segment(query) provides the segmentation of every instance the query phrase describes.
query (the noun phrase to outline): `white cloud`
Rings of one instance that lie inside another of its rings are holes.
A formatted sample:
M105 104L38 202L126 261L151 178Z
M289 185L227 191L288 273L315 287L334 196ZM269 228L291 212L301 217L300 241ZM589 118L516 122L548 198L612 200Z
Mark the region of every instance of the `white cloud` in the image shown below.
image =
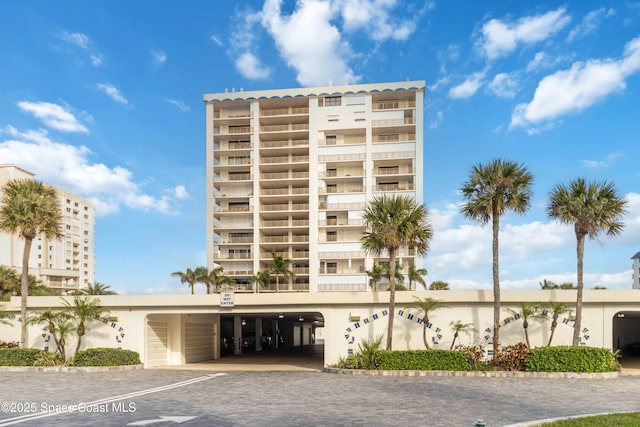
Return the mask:
M574 39L582 38L596 30L599 26L603 19L615 15L615 10L602 7L588 13L580 24L579 24L571 30L567 38L569 42L576 40Z
M262 12L262 24L273 38L280 53L290 67L297 71L297 81L304 86L326 85L329 79L339 84L347 82L352 83L359 81L359 77L355 75L347 64L345 59L349 54L349 45L341 40L340 32L331 22L331 9L329 3L316 0L309 0L297 3L296 9L290 16L283 15L281 9L282 0L266 0Z
M502 73L498 73L494 78L487 87L489 91L497 96L510 99L514 97L517 91L518 82L514 76L514 74Z
M92 64L95 66L101 66L104 60L104 56L101 54L91 54L90 56Z
M478 91L482 84L483 78L484 80L485 72L478 72L471 75L462 83L458 85L451 88L449 92L449 97L453 99L464 99L468 98L472 96Z
M154 65L159 67L165 63L167 59L167 55L162 51L158 50L150 50L150 52Z
M541 15L529 16L518 19L516 22L509 22L496 19L492 19L484 24L481 30L482 35L478 43L480 50L490 59L494 59L508 54L515 50L519 44L533 44L544 40L558 32L570 22L570 18L563 7Z
M431 118L429 124L429 128L431 129L435 129L439 127L443 120L443 112L440 110L435 113Z
M245 52L236 59L235 65L238 70L244 77L252 80L265 79L269 77L270 73L270 69L262 64L256 56L250 52Z
M56 104L45 102L36 102L20 101L17 105L22 110L33 114L36 118L41 120L48 127L64 132L77 132L88 133L89 131L85 126L81 124L73 114L63 107Z
M165 213L172 213L177 200L189 197L183 185L168 190L158 197L146 194L134 180L131 171L119 166L109 167L101 163L93 163L90 159L92 153L90 149L84 146L75 146L53 141L44 130L21 132L8 125L0 133L9 136L0 143L0 157L4 162L18 165L36 174L38 179L89 199L95 204L97 214L103 216L117 212L122 205L132 209Z
M617 158L621 157L621 154L617 153L613 153L608 155L602 160L581 160L582 165L586 167L595 169L600 168L606 168L611 166Z
M398 0L337 0L332 3L342 18L344 30L349 31L364 30L374 41L384 41L388 39L399 40L405 40L415 31L416 25L415 18L405 20L394 18L392 11L398 4Z
M185 112L190 110L190 106L181 101L173 99L167 99L167 102L175 106L182 111L186 111Z
M70 44L72 44L83 49L87 49L89 45L89 37L82 33L72 33L64 31L59 35L61 39Z
M537 87L532 101L527 104L520 104L515 107L511 121L510 128L521 126L526 127L553 120L563 115L584 110L612 93L623 90L626 86L624 78L640 70L640 36L626 44L623 58L619 60L594 60L574 63L570 69L559 71L542 79Z
M124 104L128 104L127 99L120 93L119 89L112 85L107 83L96 83L96 87L103 92L113 100L116 102Z

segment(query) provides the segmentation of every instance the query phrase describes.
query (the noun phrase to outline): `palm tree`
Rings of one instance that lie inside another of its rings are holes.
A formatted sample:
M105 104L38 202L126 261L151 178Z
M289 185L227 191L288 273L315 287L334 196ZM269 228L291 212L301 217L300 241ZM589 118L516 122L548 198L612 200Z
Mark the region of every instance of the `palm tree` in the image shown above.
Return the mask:
M207 276L207 271L205 267L197 267L193 270L187 268L185 272L178 271L171 273L171 277L179 277L182 284L186 283L190 286L191 290L191 294L194 294L194 287L196 283L202 283L203 279Z
M20 287L20 280L16 272L11 268L0 265L0 292L1 300L4 300L10 298L10 296L15 294L18 287Z
M117 292L110 290L110 285L103 284L99 282L95 282L93 284L88 285L87 288L83 289L82 292L85 295L117 295Z
M456 341L459 337L459 334L462 333L469 334L478 331L474 328L472 323L463 323L459 320L454 322L454 321L450 322L450 326L453 333L454 331L454 336L449 350L453 350Z
M427 275L427 270L423 268L417 268L413 264L409 266L408 273L409 286L409 290L412 290L412 283L414 282L419 283L424 286L426 283L423 276Z
M268 272L266 271L259 271L254 275L252 276L251 281L255 286L255 292L259 294L260 288L265 287L269 284L270 280L270 276Z
M433 281L429 286L429 290L449 290L449 286L448 282L442 281Z
M93 299L88 296L83 297L79 296L75 296L72 304L65 300L64 303L66 307L65 310L74 321L76 323L75 330L77 337L77 343L75 351L77 353L80 349L83 336L85 335L88 328L88 323L93 320L106 321L105 315L109 313L108 309L99 305L101 300L97 299Z
M202 273L197 269L205 267L200 267L196 268L196 274L203 274L205 278L201 281L206 284L207 288L207 293L211 293L211 287L213 287L213 291L217 293L224 286L231 286L235 284L234 280L228 277L223 274L224 270L222 266L217 266L219 267L214 267L211 271L207 273L206 267Z
M378 284L383 277L384 269L380 264L374 264L371 270L367 270L366 273L369 278L369 284L373 289L374 293L378 291Z
M49 239L63 237L61 229L62 217L54 188L40 182L30 179L12 180L6 183L2 190L2 196L0 200L0 230L9 233L14 233L24 240L24 247L22 263L21 290L21 347L27 347L27 303L29 279L28 278L29 260L32 242L38 235L43 235Z
M418 309L422 313L423 317L423 340L426 350L430 348L428 343L427 336L427 326L430 321L429 314L435 310L449 307L442 302L433 298L429 297L422 299L416 296L416 300L413 306Z
M271 263L267 267L267 272L270 274L274 274L276 279L276 292L279 292L279 280L281 276L286 279L289 285L289 290L292 290L292 282L294 277L294 273L289 269L289 266L292 262L292 260L281 255L272 250L271 252L273 259Z
M550 329L551 333L546 347L550 347L554 334L558 324L557 319L562 315L566 313L571 313L572 311L571 307L565 304L557 302L551 301L543 305L543 306L550 314L552 320Z
M361 240L363 247L367 253L378 256L387 251L389 258L390 272L389 276L390 280L389 314L387 340L386 346L387 350L392 350L392 337L395 309L395 273L398 251L402 248L414 249L417 255L424 255L428 252L429 244L433 234L431 225L427 219L428 213L426 208L410 197L398 195L388 197L384 195L372 200L364 211L363 216L366 230Z
M578 345L581 328L583 289L583 261L585 237L593 239L603 232L610 236L615 236L621 233L624 225L621 219L626 212L627 202L618 195L614 184L607 182L586 182L583 178L578 178L565 185L561 184L554 187L550 193L547 209L548 216L563 223L573 225L577 241L577 286L576 319L572 342L574 346Z
M33 313L29 317L25 323L41 325L44 325L43 331L49 333L53 338L56 345L56 350L60 355L63 360L66 360L65 348L66 344L66 337L75 331L75 327L71 319L71 316L66 312L55 312L50 309L44 311Z
M523 319L523 326L527 348L531 348L530 343L528 331L529 324L529 320L540 322L547 319L547 315L543 312L538 312L538 307L531 304L527 302L520 302L519 305L519 310L516 310L508 308L506 309L515 317L519 317Z
M408 289L404 285L404 276L401 271L402 267L401 267L400 263L396 262L396 266L394 276L395 286L397 291L405 291ZM389 263L382 264L383 270L382 277L387 280L387 290L390 290L391 283L390 279L391 273L391 269Z
M493 275L494 319L493 332L493 345L496 350L499 345L500 311L499 251L499 239L500 217L508 211L512 211L523 214L529 208L531 195L531 187L533 180L533 176L523 164L519 165L513 162L496 159L484 165L480 164L474 166L468 179L460 190L466 202L460 209L465 216L482 224L492 221L492 232L493 238L492 249L493 263L492 267ZM493 351L493 364L497 365L498 361L497 356L499 352Z

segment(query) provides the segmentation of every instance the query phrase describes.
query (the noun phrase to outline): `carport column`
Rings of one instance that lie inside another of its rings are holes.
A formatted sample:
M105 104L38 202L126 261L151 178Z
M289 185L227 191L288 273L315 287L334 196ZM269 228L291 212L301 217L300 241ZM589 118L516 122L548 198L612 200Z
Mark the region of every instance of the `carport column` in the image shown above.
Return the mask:
M242 331L241 316L235 314L234 319L234 355L242 355Z
M258 351L262 351L262 318L258 317L255 320L255 350Z

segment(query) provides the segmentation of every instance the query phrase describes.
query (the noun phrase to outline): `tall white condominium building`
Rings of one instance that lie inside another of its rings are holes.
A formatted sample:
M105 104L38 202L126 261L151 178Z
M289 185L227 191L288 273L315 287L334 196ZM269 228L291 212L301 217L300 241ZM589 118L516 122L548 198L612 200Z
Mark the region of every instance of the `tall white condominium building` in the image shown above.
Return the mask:
M95 208L90 202L58 188L54 188L58 198L63 219L62 231L64 235L61 239L48 239L41 235L34 239L30 255L29 265L30 273L40 279L43 285L62 291L69 291L83 288L94 282L95 255L94 250ZM24 241L15 234L0 233L0 265L13 267L17 272L21 270ZM0 187L10 180L15 179L33 179L35 174L14 165L0 165Z
M637 252L631 259L633 260L632 275L633 283L632 288L635 289L640 289L640 252Z
M362 213L368 201L383 194L405 194L422 203L422 181L424 80L387 83L206 94L207 176L207 244L208 268L223 266L223 274L235 280L237 290L253 291L252 276L268 267L275 253L291 260L290 270L295 274L293 281L279 278L279 291L369 291L367 271L376 263L384 263L385 256L375 259L364 253L360 241L364 231ZM413 263L420 268L421 260L405 249L399 257L404 275ZM270 284L259 292L276 291L276 276L272 274Z

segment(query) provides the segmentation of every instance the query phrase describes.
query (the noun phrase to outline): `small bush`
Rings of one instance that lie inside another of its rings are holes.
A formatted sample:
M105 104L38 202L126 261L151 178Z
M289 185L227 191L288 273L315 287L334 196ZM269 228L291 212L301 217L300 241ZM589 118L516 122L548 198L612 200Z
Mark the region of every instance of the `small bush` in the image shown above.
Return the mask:
M382 351L378 353L378 369L383 370L440 370L469 371L473 369L468 360L466 355L458 351L438 350L433 349L429 350L388 351Z
M497 356L499 365L508 371L521 371L524 365L526 358L529 353L529 349L525 343L520 342L510 346L506 346L498 350Z
M34 362L33 366L65 366L66 364L58 352L51 352L43 351Z
M42 353L46 353L44 350L28 348L0 348L0 366L34 366L35 361L40 357Z
M11 342L7 341L0 341L0 348L18 348L20 347L20 343L16 341Z
M334 366L335 368L344 369L362 369L360 361L355 355L349 355L346 357L340 357L338 361Z
M113 348L93 348L77 352L74 356L72 366L111 366L134 365L141 363L140 358L138 353L133 351Z
M482 362L485 354L485 351L483 347L474 345L468 346L459 345L454 349L464 354L467 358L470 364L474 370L487 370L485 366L486 364Z
M606 372L612 372L618 370L618 364L616 354L610 350L601 348L580 346L558 346L556 347L540 347L532 349L527 357L523 369L526 371L539 372L576 372L583 373Z

